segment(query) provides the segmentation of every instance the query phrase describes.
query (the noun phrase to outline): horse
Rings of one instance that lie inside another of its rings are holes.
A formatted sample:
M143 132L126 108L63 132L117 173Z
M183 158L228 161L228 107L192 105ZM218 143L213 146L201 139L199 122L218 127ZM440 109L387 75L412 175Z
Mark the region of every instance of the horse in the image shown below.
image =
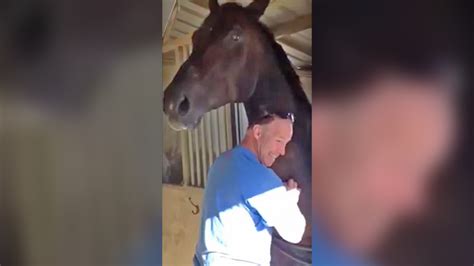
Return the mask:
M248 120L252 121L267 113L290 112L295 115L294 134L291 142L287 145L286 154L275 162L272 168L283 181L294 178L302 188L299 206L307 222L307 226L302 241L296 245L284 241L275 231L272 243L272 265L311 265L311 115L311 105L303 90L298 76L280 45L276 41L270 30L259 21L269 3L269 0L255 0L245 7L235 3L218 4L218 0L209 0L210 13L199 28L192 35L192 52L188 59L182 64L171 82L164 92L163 107L171 127L176 130L182 130L196 128L205 113L229 103L243 103L247 114Z

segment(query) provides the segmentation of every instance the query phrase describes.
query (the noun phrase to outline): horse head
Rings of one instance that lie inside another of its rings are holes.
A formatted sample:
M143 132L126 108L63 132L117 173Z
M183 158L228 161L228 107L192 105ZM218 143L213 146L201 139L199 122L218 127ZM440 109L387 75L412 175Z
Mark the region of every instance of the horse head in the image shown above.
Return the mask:
M198 125L203 115L207 112L229 103L246 101L254 92L260 73L263 69L265 49L265 40L259 29L259 19L268 5L269 0L256 0L246 7L233 3L219 5L217 0L209 0L210 13L198 30L195 31L192 37L192 52L188 59L182 64L174 78L164 93L164 112L168 117L171 127L177 130L192 128Z

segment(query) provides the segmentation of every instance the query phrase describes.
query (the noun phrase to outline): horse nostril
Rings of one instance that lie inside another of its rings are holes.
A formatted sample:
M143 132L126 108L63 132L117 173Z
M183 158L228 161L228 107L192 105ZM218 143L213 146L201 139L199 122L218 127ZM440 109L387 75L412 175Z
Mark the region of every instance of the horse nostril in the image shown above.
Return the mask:
M190 106L190 103L187 97L185 95L183 99L179 104L178 107L178 114L181 116L183 116L187 114L189 110Z

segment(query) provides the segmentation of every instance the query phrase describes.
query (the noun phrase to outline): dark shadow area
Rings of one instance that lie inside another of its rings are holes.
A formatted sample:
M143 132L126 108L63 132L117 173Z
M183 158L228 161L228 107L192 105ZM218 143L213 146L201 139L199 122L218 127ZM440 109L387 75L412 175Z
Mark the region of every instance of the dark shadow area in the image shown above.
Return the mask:
M473 51L474 43L472 37L474 25L472 5L467 1L451 1L445 5L452 11L452 19L460 32L461 53L465 67L462 92L459 99L459 111L461 119L461 140L452 164L443 173L434 187L432 210L425 219L404 224L396 231L381 250L380 259L387 265L418 265L423 266L472 265L474 261L474 211L473 207L474 171L474 84L473 72L474 68Z
M1 96L25 99L49 111L59 113L67 112L71 113L79 112L88 106L95 96L102 77L107 74L107 70L120 56L154 44L161 40L161 2L149 0L130 1L90 0L81 1L67 0L28 0L20 1L8 0L2 2L0 10L0 87Z
M455 156L434 185L430 203L431 209L427 217L401 225L385 242L378 255L379 265L410 265L425 266L470 265L474 264L474 210L473 206L474 172L474 121L473 36L474 24L472 8L469 1L315 1L313 27L313 52L314 56L313 69L313 96L315 100L314 106L318 106L318 100L323 103L328 99L346 99L349 103L353 96L357 96L361 87L354 88L353 84L358 84L371 78L372 73L384 72L383 66L390 70L400 67L403 72L422 76L437 72L429 67L453 56L461 66L461 92L458 101L461 129L460 142Z

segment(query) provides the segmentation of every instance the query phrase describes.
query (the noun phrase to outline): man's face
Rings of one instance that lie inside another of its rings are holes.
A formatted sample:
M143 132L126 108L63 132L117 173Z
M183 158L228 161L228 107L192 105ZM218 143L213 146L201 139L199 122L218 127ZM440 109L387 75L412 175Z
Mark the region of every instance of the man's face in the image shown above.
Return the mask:
M285 154L285 148L288 142L291 140L293 132L293 125L290 120L286 119L276 118L267 124L254 126L254 136L256 140L257 144L257 156L261 163L270 168L277 158Z
M392 226L400 219L423 210L429 186L435 170L440 166L448 153L454 132L453 108L447 93L439 89L440 84L415 81L407 79L385 78L370 84L369 90L358 98L341 103L334 103L318 107L317 103L313 108L313 178L314 204L330 230L348 248L357 253L368 253L374 250Z

